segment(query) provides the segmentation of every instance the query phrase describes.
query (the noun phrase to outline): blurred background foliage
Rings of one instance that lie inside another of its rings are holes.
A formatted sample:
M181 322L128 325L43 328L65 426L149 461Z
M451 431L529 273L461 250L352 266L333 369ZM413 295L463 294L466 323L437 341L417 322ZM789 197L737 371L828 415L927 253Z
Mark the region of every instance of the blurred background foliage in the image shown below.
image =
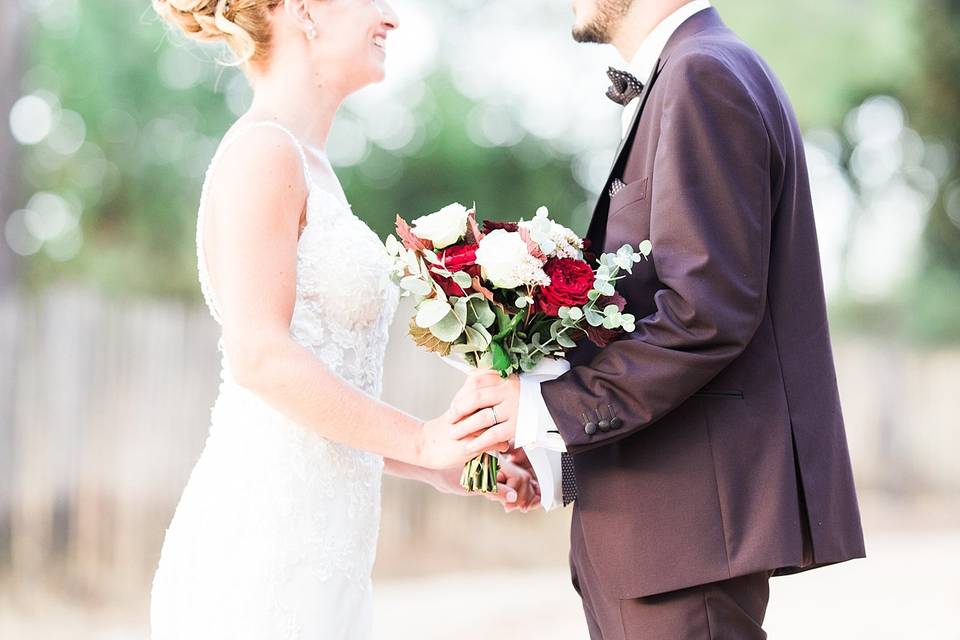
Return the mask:
M4 278L34 289L64 280L85 282L117 295L198 297L193 240L196 208L203 173L223 132L248 103L250 93L240 72L216 66L217 52L180 42L155 18L147 3L98 0L19 0L4 8L24 21L23 56L9 58L0 76L16 80L6 135L13 135L14 194L8 193L0 250L17 256ZM835 327L878 332L921 342L960 341L960 178L956 166L960 96L960 0L835 0L715 0L723 18L770 62L789 91L807 136L825 270ZM617 141L617 113L602 97L604 64L617 62L609 53L570 43L568 5L551 0L530 3L395 0L402 22L389 56L401 58L399 78L350 98L331 136L329 152L355 210L384 236L397 212L412 218L452 200L478 201L481 217L528 215L541 203L580 232L585 230L592 202ZM526 69L503 62L493 51L520 52Z

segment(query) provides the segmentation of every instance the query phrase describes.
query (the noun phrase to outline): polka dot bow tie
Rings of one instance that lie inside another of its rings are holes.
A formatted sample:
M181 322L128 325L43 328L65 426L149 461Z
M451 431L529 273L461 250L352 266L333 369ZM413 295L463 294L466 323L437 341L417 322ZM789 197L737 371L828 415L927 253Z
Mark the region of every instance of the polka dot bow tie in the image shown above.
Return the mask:
M609 67L607 73L607 75L612 83L606 93L607 97L618 104L625 106L632 100L641 94L643 90L643 84L628 72Z

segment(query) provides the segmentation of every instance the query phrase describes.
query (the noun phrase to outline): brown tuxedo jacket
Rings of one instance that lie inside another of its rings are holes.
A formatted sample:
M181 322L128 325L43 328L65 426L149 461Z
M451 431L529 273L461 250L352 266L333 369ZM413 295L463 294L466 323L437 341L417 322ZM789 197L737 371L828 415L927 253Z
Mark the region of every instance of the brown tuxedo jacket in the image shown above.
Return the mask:
M671 37L641 97L641 105L609 175L627 184L611 198L601 194L587 235L597 253L650 239L654 247L650 262L640 262L617 287L638 319L636 332L602 349L581 345L570 355L572 370L541 386L544 399L574 459L583 548L571 552L587 554L609 593L620 598L640 597L767 570L788 573L864 556L864 546L830 343L815 225L801 133L786 94L764 61L724 25L716 11L710 8L690 18ZM601 428L591 435L585 424L602 420Z

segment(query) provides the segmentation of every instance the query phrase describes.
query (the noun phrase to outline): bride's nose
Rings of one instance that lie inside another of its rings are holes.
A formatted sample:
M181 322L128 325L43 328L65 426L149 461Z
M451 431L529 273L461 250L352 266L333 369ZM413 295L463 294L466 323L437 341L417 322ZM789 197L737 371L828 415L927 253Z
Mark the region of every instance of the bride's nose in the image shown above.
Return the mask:
M382 22L384 27L388 30L392 30L399 27L399 19L396 13L390 4L385 0L380 0L379 5L382 16Z

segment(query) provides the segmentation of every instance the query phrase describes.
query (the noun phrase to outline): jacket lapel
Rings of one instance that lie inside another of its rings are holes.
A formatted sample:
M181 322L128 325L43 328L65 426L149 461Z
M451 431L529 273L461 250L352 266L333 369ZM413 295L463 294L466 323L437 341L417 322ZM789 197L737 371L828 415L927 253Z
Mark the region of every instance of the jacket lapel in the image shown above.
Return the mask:
M667 60L680 44L699 33L709 30L726 28L715 8L711 7L696 14L680 25L668 41L652 74L645 85L642 93L639 98L640 102L626 133L623 137L615 154L613 162L594 209L587 234L596 252L602 251L598 237L604 232L609 210L609 199L607 192L612 177L622 177L614 174L622 170L621 163L624 155L628 154L637 130L638 124L651 89Z
M605 226L609 201L608 188L610 181L615 175L622 157L629 149L635 136L637 127L648 97L662 66L661 58L654 67L653 71L644 86L643 90L638 98L639 102L631 121L614 155L613 161L594 209L587 235L593 245L596 246L597 240L596 235Z

